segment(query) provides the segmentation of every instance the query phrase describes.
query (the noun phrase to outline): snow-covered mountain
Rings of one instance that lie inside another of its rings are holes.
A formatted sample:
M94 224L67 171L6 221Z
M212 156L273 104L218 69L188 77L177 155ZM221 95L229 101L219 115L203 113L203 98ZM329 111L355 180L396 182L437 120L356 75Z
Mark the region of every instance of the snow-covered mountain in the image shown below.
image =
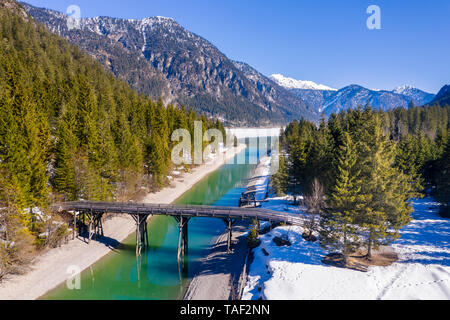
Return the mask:
M70 23L68 16L59 12L22 4L35 20L44 24L53 32L67 39L74 44L86 51L117 77L126 81L136 90L155 99L161 97L164 103L184 104L208 115L227 120L229 124L254 124L285 123L294 119L304 118L317 121L321 112L328 114L352 107L369 103L375 108L389 109L400 106L407 107L411 101L416 105L422 105L431 101L435 96L414 88L406 87L398 88L394 91L372 90L357 86L350 86L339 90L311 81L292 79L279 74L266 77L245 63L239 63L231 60L209 41L187 30L171 18L153 17L140 20L99 17L76 20L77 28L69 28Z
M304 80L297 80L292 78L286 77L280 74L273 74L269 77L279 84L279 85L288 89L314 90L337 91L337 89L332 88L322 84L318 84L312 81Z
M273 80L293 93L320 112L328 116L328 115L352 108L359 105L364 106L368 104L377 109L387 110L399 107L408 107L411 103L415 105L424 105L430 102L434 99L435 95L428 93L409 85L400 86L393 90L368 89L355 84L347 86L339 90L334 89L326 86L317 84L311 81L306 81L289 78L278 74L270 76Z
M292 111L282 106L289 106L294 109L302 108L305 114L315 115L318 116L317 109L306 103L293 92L282 86L272 79L262 74L244 62L233 61L235 67L243 73L253 84L258 90L262 94L267 97L269 103L273 104L278 103L281 107L280 111L287 115L290 115Z
M75 22L77 28L69 28L70 22L68 16L62 13L21 3L35 20L44 24L51 31L65 38L90 54L117 77L127 81L134 89L155 99L161 97L164 103L184 104L208 115L228 120L229 124L254 124L265 125L271 123L284 123L304 117L310 120L317 120L319 116L316 109L308 107L306 103L283 87L277 86L276 91L258 87L255 81L209 41L189 31L172 19L163 17L153 17L140 20L105 17L85 18Z
M413 86L409 85L404 85L396 88L392 91L395 93L403 95L412 99L412 102L416 105L422 105L426 104L430 102L434 99L435 95L433 94L428 93Z
M377 109L388 110L398 107L408 107L412 99L404 95L395 93L391 91L382 90L376 91L368 89L358 85L353 84L343 88L328 97L323 104L321 112L322 112L326 115L330 115L333 113L338 113L343 110L357 107L358 105L363 106L368 104L372 107Z

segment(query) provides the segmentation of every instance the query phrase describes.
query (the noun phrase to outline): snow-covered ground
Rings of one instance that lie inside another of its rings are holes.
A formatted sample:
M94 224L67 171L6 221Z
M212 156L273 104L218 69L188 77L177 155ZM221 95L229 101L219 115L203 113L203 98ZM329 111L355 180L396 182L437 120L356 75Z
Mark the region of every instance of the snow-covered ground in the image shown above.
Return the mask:
M244 291L243 299L256 299L260 298L272 300L283 299L450 299L450 220L442 218L438 215L438 204L431 198L414 200L413 221L401 230L401 238L393 244L400 259L389 267L370 267L367 273L324 265L321 260L327 254L318 244L305 241L302 237L303 228L294 226L279 227L260 237L261 245L254 250L254 259L250 268L247 285ZM290 206L284 198L274 198L262 206L279 211L286 211L302 213L297 207ZM288 236L292 245L288 247L277 247L271 239L284 234Z
M255 192L255 200L264 200L267 192L267 187L269 183L270 179L271 161L270 157L266 156L261 158L251 180L249 182L247 186L247 192L250 191Z

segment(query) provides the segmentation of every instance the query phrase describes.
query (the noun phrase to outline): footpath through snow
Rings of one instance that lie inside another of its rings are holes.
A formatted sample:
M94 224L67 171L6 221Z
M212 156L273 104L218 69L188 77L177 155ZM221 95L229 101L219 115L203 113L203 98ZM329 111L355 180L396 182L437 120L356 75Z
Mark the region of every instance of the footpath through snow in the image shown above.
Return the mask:
M248 279L243 296L244 300L257 299L261 298L270 300L287 299L333 299L337 300L356 299L450 299L450 220L442 218L438 215L439 205L431 198L414 200L413 221L401 230L401 238L392 244L399 256L399 261L387 267L370 267L367 273L325 265L320 261L327 254L318 244L305 241L302 237L303 228L294 226L279 227L260 237L261 245L254 250L254 259L250 267ZM274 210L302 213L298 207L290 206L285 198L274 198L262 206ZM277 247L272 240L274 236L281 236L286 234L292 244L290 247Z

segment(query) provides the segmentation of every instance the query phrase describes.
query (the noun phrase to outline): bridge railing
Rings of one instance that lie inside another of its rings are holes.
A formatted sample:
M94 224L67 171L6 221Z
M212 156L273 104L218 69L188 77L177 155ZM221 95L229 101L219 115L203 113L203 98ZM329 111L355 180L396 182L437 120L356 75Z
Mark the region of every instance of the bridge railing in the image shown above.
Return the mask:
M298 225L303 224L304 218L296 214L278 212L269 209L255 208L221 207L213 206L187 205L155 204L138 203L102 202L78 201L80 202L69 202L57 204L54 207L55 210L77 211L89 211L115 213L142 214L151 214L175 216L207 217L247 219L257 219L262 221L283 222Z

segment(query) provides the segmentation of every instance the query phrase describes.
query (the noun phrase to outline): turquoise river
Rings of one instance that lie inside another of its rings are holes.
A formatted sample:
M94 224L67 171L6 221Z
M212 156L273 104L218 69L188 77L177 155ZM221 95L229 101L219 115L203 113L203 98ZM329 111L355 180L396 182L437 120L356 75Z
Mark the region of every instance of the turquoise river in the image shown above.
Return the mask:
M220 219L202 218L194 218L189 223L189 252L184 269L180 268L176 258L177 254L178 228L174 219L170 217L156 216L150 219L148 224L150 247L138 260L135 254L135 234L131 235L114 250L87 269L81 273L81 290L69 290L65 283L46 294L40 299L54 299L63 300L82 299L106 300L149 299L181 299L193 275L198 268L200 259L207 254L210 246L225 229L225 225ZM255 167L255 164L226 164L216 171L209 175L178 199L174 204L186 204L232 206L236 206L241 193L244 189L246 181L251 175ZM251 157L257 157L257 152L253 148L244 150L247 159Z

